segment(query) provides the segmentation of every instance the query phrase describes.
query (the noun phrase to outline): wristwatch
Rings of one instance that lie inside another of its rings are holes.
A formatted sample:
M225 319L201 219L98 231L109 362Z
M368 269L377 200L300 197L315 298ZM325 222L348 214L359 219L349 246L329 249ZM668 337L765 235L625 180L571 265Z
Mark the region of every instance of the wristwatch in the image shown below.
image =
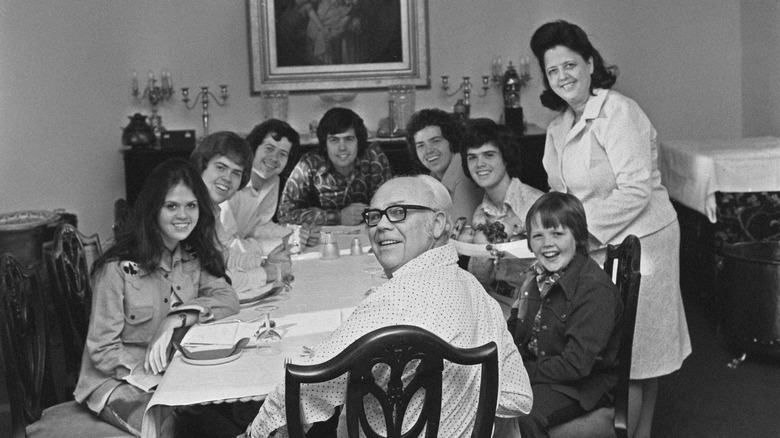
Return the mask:
M187 314L184 312L182 312L178 314L182 322L181 328L182 328L186 327L187 323Z

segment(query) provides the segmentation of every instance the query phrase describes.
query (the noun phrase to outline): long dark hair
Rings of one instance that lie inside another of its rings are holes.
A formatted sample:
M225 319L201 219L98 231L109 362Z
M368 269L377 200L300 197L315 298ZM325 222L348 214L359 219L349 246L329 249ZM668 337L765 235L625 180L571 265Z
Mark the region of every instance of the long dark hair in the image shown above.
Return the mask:
M110 261L125 260L134 261L149 272L156 269L166 249L159 229L158 218L168 193L175 185L182 184L192 190L198 203L199 217L195 227L186 239L181 243L186 250L197 256L200 260L202 269L217 277L225 277L225 261L219 245L215 228L216 219L212 207L212 202L206 187L197 171L183 159L172 158L158 165L149 175L135 203L129 223L121 230L114 243L94 264L93 273L98 271L100 267Z
M544 56L547 51L558 46L563 46L579 54L586 61L592 58L594 70L591 76L590 91L593 95L593 88L600 88L609 89L615 84L618 73L617 65L606 65L602 57L589 40L586 33L577 25L561 20L544 24L535 31L531 39L531 49L538 61L545 87L540 97L543 106L556 111L561 111L567 108L568 103L551 90L546 73L546 67L544 63Z

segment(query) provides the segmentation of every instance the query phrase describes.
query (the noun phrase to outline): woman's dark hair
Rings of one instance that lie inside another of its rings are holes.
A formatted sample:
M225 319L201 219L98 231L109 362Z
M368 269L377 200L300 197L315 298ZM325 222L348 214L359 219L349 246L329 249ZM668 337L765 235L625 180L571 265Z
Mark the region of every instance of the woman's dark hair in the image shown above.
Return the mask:
M533 220L538 214L542 227L547 228L555 228L559 226L570 229L575 239L577 251L584 255L589 255L588 240L589 236L586 215L583 205L576 196L561 192L548 192L537 199L527 212L525 225L530 250Z
M443 138L449 142L451 152L456 153L460 151L463 132L460 122L451 114L439 109L433 108L418 111L413 114L406 126L406 138L409 152L411 159L415 164L424 168L424 166L417 155L414 136L415 138L416 133L430 126L439 127Z
M254 158L253 153L246 140L234 132L228 131L221 131L209 135L203 138L190 155L189 161L200 175L207 167L209 162L215 157L224 156L243 168L241 180L239 188L243 188L248 183L251 176L252 169L252 165Z
M591 76L590 91L593 95L593 88L600 88L609 89L615 84L618 72L617 66L611 65L606 65L599 52L593 47L586 34L579 26L562 20L545 23L535 31L531 39L531 49L538 61L545 87L540 97L543 106L556 111L562 111L569 105L551 89L546 73L546 67L544 63L544 56L547 51L558 46L563 46L577 53L586 61L592 58L594 70Z
M518 137L514 135L510 129L504 126L499 125L491 119L483 118L466 120L463 139L461 145L462 166L464 173L469 179L474 180L469 170L467 157L469 149L476 149L488 143L493 145L499 150L505 165L507 173L511 178L519 178L521 173L521 167L520 146Z
M115 243L94 263L93 272L97 272L100 267L110 261L127 260L135 262L148 271L156 270L163 254L167 251L158 224L158 218L168 192L177 185L181 184L191 189L198 203L199 216L195 227L186 239L181 243L186 250L196 255L201 264L201 268L218 277L225 277L225 261L217 239L215 228L215 218L209 193L200 175L189 163L179 158L173 158L163 162L153 169L147 178L135 202L129 222L116 237Z
M300 145L300 137L297 131L291 127L288 123L277 119L270 119L255 126L251 132L246 138L246 140L252 152L256 154L258 148L269 134L276 141L286 138L290 141L291 145L290 153L292 154Z
M327 111L320 120L317 129L317 134L319 145L319 151L327 158L327 136L344 133L349 129L353 127L358 143L358 157L362 154L368 146L368 138L367 131L362 118L351 110L339 107L335 107Z

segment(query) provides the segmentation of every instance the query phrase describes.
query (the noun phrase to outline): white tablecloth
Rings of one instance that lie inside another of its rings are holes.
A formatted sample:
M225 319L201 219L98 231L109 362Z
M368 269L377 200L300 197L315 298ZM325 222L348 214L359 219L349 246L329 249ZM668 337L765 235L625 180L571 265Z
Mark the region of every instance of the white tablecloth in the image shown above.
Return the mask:
M695 141L665 141L660 143L658 164L662 177L662 181L669 191L670 197L688 207L705 214L712 223L716 223L716 209L715 192L747 192L776 191L780 190L780 139L775 137L760 137L754 138Z
M373 255L367 254L358 256L346 255L333 260L306 259L293 261L293 273L295 277L291 291L284 295L270 297L242 310L236 318L242 321L256 320L260 315L255 309L258 305L274 305L279 307L271 315L283 337L281 345L282 353L274 356L259 356L256 349L245 349L237 360L219 365L201 366L185 363L178 352L172 360L151 400L144 418L142 436L151 438L159 436L161 423L171 410L171 406L191 405L201 403L256 399L263 399L284 377L284 358L289 357L294 361L301 356L303 346L313 346L328 336L351 312L364 297L367 290L373 285L371 275L365 271L380 266ZM364 231L359 235L348 234L336 236L341 248L347 248L352 239L358 236L364 246L369 244ZM242 329L249 335L262 323L258 320L251 324L244 324Z

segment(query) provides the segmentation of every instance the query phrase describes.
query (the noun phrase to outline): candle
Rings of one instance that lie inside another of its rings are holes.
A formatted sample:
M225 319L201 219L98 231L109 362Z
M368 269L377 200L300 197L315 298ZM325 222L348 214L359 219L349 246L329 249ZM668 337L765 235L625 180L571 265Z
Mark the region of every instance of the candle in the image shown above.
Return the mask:
M138 71L134 70L132 72L132 89L134 93L138 92L138 77L137 72Z
M502 72L502 61L500 56L499 55L495 55L492 62L492 67L491 72L494 77L496 77L501 76Z
M166 90L169 86L169 79L168 81L169 76L166 69L161 70L161 87Z
M152 70L149 70L148 75L148 81L147 85L149 89L153 89L155 80L154 73Z

